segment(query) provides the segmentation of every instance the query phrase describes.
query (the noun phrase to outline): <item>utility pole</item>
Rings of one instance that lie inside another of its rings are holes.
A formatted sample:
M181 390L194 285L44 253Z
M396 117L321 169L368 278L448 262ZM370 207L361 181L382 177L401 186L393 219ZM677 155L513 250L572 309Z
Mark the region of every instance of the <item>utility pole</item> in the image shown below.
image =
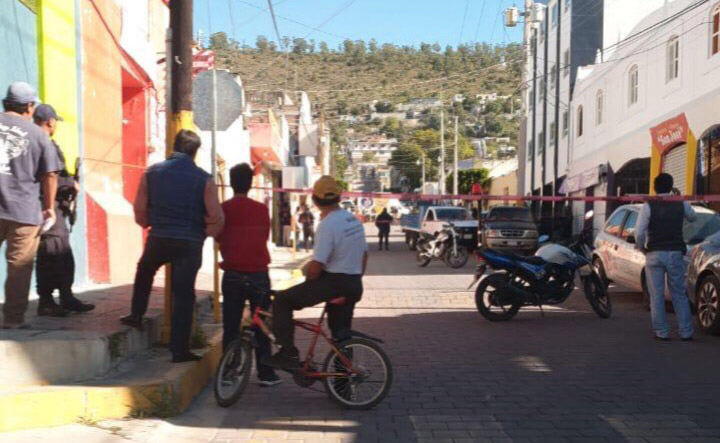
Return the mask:
M169 80L165 87L169 89L169 101L165 104L166 110L166 157L172 153L175 136L181 129L193 129L192 100L192 49L193 27L193 0L176 1L169 2L170 18L170 27L167 37L169 41L166 62ZM169 264L165 268L164 319L161 334L161 341L169 344L172 306L171 270Z
M454 141L453 178L453 194L458 196L459 192L459 187L458 154L458 126L459 120L458 116L455 116L455 124Z
M444 104L441 104L441 141L440 166L440 181L439 186L440 194L445 194L445 149L444 134L445 130L444 123Z
M421 194L425 193L426 172L426 166L425 155L424 151L421 155L421 168L422 172L421 185Z

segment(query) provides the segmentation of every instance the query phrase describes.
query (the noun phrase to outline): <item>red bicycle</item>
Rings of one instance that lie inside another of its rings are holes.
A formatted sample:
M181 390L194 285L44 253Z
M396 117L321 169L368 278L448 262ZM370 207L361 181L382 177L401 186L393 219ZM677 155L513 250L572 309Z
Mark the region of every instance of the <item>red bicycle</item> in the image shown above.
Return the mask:
M327 310L327 303L317 323L294 320L294 326L308 331L313 335L305 358L301 360L301 368L293 373L294 382L302 387L308 388L318 381L323 381L325 391L330 398L341 406L348 409L371 409L382 401L391 388L393 373L389 358L380 346L381 340L356 331L350 331L350 338L336 343L325 330L323 324ZM247 326L235 341L230 344L224 353L217 370L214 385L214 392L217 403L223 407L229 407L238 401L248 384L253 366L254 330ZM265 320L273 318L271 313L257 308L253 314L251 323L265 334L274 342L275 338ZM315 361L315 349L321 337L331 348L321 365ZM329 304L345 304L344 298L329 300Z

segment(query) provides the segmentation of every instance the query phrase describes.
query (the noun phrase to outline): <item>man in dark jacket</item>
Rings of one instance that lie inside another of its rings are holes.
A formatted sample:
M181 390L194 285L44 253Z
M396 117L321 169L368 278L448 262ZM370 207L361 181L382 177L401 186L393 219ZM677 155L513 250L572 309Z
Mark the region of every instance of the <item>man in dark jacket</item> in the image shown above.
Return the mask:
M383 241L385 246L385 250L389 250L389 237L392 221L393 223L393 218L388 212L386 208L384 208L377 218L375 223L379 233L379 250L383 250Z
M678 201L650 201L644 204L639 215L635 234L636 240L636 248L647 253L645 266L650 300L652 324L656 340L669 341L670 327L666 318L664 293L666 281L669 288L673 305L677 318L680 336L683 341L692 340L693 330L692 317L685 287L685 267L684 258L687 248L683 238L683 223L685 219L693 222L696 218L696 214L688 202ZM655 178L654 187L657 196L671 196L673 189L673 176L662 172Z
M45 104L36 106L33 116L34 122L51 137L51 141L56 150L61 169L58 174L58 186L55 206L56 222L41 233L40 243L36 260L37 291L39 298L37 314L41 316L65 317L69 312L86 312L92 310L95 306L91 304L84 303L75 297L72 290L74 280L75 266L74 258L70 242L70 233L66 220L71 214L71 207L77 195L78 189L77 182L68 173L64 155L59 147L52 138L56 130L58 121L62 121L52 106ZM59 290L60 298L60 305L55 303L53 296L55 290Z
M150 167L143 176L134 205L135 219L139 225L150 230L143 254L138 264L134 283L131 314L119 320L124 324L142 329L142 320L147 308L155 274L162 265L171 264L173 300L170 345L172 361L176 363L197 360L201 357L190 352L190 340L195 298L194 286L202 261L202 249L206 236L216 237L222 230L224 219L213 177L195 165L194 159L201 144L199 136L190 130L181 130L174 140L174 153L166 160Z

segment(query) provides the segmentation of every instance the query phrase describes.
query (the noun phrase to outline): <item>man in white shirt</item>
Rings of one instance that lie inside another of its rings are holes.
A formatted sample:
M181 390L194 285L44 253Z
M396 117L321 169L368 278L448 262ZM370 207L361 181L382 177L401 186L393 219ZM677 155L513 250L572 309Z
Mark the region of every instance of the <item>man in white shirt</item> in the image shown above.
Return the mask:
M362 279L367 263L367 245L363 225L350 213L340 208L341 188L335 179L329 176L323 176L315 184L312 197L314 203L320 211L321 220L316 232L313 259L308 265L305 282L277 294L273 302L273 328L280 351L266 360L266 364L278 369L291 370L299 368L300 364L297 349L294 345L293 311L341 297L345 299L345 303L328 305L328 322L333 338L337 340L347 337L352 321L354 306L361 298L363 292Z

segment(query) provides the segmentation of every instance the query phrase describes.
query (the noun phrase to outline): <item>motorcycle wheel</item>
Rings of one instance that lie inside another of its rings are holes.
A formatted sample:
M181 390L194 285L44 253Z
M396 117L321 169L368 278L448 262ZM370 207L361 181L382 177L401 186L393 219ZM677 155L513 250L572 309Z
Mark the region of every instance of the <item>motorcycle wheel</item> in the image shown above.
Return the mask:
M421 267L426 267L430 262L432 260L429 254L422 247L418 247L418 249L416 255L417 265Z
M457 254L454 254L452 248L449 248L448 252L445 255L445 262L447 266L453 269L457 269L461 268L465 266L469 258L468 250L463 247L457 247Z
M493 322L506 321L511 319L517 314L521 307L521 303L500 304L498 299L500 294L498 287L509 282L507 274L501 273L494 273L481 280L476 290L475 298L476 306L480 314L488 320Z
M592 308L597 315L602 318L610 318L612 311L612 304L608 292L605 288L596 272L592 272L583 282L585 294Z

